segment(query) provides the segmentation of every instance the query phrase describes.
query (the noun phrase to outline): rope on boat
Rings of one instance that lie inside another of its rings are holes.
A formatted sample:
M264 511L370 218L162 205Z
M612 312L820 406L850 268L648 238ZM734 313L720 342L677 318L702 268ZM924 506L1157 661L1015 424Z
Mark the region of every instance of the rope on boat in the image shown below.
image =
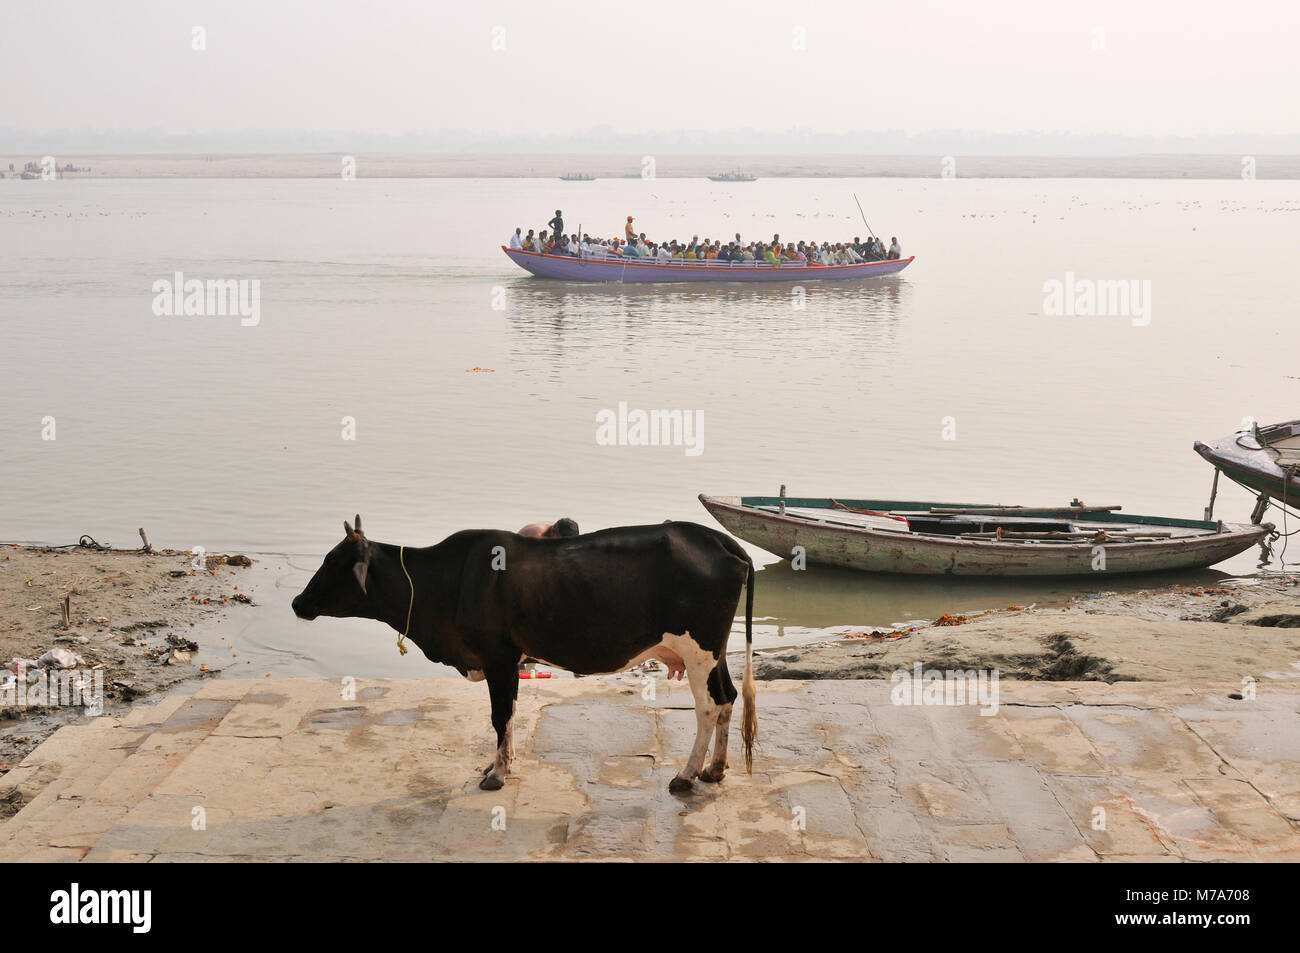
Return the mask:
M1285 557L1290 537L1300 533L1300 526L1295 530L1288 530L1288 518L1293 517L1300 521L1300 512L1294 511L1287 497L1287 486L1300 472L1300 464L1294 464L1284 469L1283 494L1281 501L1273 497L1269 496L1267 506L1273 506L1281 511L1283 518L1283 531L1273 530L1268 537L1268 541L1265 545L1270 558L1276 557L1280 566L1285 571L1286 562ZM1258 492L1235 478L1230 474L1224 474L1234 483L1253 494ZM1281 552L1274 554L1272 545L1279 539L1283 540Z

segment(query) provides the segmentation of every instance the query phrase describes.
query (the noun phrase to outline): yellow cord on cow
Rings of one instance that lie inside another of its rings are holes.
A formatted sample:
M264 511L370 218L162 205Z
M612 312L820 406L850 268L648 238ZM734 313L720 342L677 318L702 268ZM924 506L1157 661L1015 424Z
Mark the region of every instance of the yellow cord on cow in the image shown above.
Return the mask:
M404 545L399 548L399 562L407 579L410 590L410 602L408 608L408 613L405 631L397 640L397 645L401 654L405 655L408 651L404 644L404 640L409 634L411 615L413 610L414 594L413 583L409 574L404 564Z

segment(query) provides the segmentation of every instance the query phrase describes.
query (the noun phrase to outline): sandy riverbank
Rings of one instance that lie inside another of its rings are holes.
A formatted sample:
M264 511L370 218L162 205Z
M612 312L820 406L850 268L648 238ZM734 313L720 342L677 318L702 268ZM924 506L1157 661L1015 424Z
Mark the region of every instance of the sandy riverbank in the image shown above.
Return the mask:
M51 705L33 689L40 671L30 663L56 648L80 657L71 674L79 673L87 685L101 684L105 710L212 672L197 657L194 631L200 623L246 606L249 598L240 575L247 570L223 556L205 556L199 569L190 553L6 546L0 550L0 667L5 691L0 692L0 772L17 762L59 726L82 715L82 706ZM15 678L21 660L24 682ZM68 619L64 622L64 599L68 599Z
M899 669L910 670L918 661L924 668L997 670L1002 678L1046 680L1153 681L1184 682L1209 679L1240 684L1244 679L1300 679L1300 577L1286 576L1265 579L1236 580L1214 588L1172 587L1123 593L1096 593L1056 608L1007 607L972 616L940 619L898 628L855 633L852 637L756 654L755 673L763 679L843 679L888 678Z

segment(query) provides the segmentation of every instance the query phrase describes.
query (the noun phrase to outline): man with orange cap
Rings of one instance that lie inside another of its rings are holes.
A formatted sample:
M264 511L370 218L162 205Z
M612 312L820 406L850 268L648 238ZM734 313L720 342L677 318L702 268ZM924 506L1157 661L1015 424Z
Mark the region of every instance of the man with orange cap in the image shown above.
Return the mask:
M633 225L634 217L630 215L627 218L625 226L625 236L628 244L634 244L637 237Z

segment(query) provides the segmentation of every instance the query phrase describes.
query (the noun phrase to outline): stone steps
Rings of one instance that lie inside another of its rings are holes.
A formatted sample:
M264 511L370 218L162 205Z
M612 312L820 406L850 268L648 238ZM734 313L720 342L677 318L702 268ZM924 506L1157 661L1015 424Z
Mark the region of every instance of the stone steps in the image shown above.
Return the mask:
M499 792L479 791L476 778L493 753L486 687L453 680L214 680L194 693L62 728L0 781L0 795L18 789L27 803L0 827L0 860L489 860L550 859L1133 860L1300 860L1300 686L1261 685L1255 700L1231 700L1228 687L1135 683L1001 682L998 712L985 718L974 705L899 705L886 681L762 682L759 691L759 741L752 778L744 774L734 717L728 779L679 798L666 790L689 750L695 724L688 687L659 681L655 700L643 700L638 678L521 681L515 728L515 774Z

